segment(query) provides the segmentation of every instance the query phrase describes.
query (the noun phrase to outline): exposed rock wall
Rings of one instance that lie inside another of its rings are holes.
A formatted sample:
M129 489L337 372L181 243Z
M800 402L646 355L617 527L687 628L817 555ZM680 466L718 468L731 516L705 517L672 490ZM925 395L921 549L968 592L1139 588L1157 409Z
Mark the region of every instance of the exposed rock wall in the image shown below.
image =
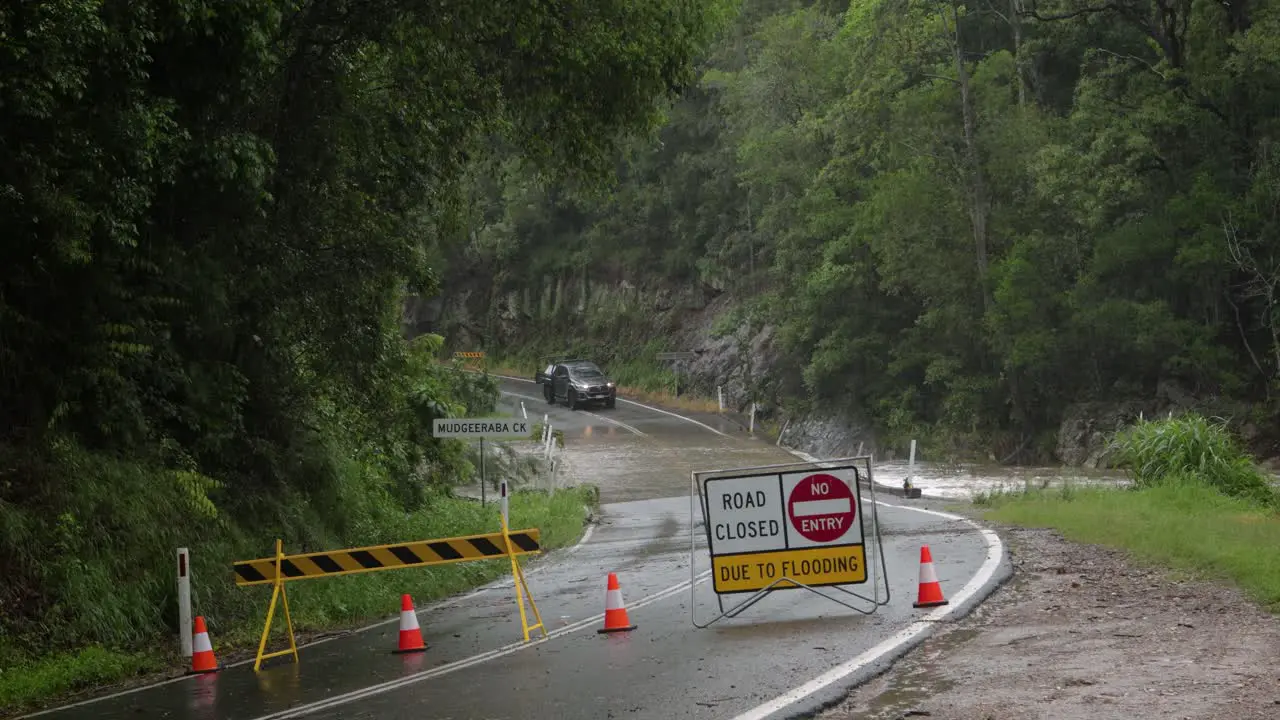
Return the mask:
M430 331L445 335L450 349L511 348L535 336L545 345L549 339L560 338L565 346L582 337L606 338L625 347L640 347L655 337L668 337L670 349L700 351L695 359L673 363L682 376L682 387L714 399L717 387L723 388L726 412L744 424L753 402L757 403L757 423L785 427L781 440L787 445L824 458L856 454L861 444L863 451L887 458L892 449L879 447L874 429L858 409L832 408L809 414L796 413L793 398L803 393L798 370L777 346L774 327L728 323L739 303L727 292L705 284L639 286L627 281L613 282L578 276L545 277L540 289L496 292L475 276L438 299L407 298L404 308L404 328L410 336ZM1108 447L1112 435L1143 416L1153 417L1192 410L1236 419L1244 440L1260 458L1280 456L1280 445L1265 441L1269 435L1247 421L1250 409L1201 400L1171 383L1161 383L1155 398L1143 401L1087 402L1069 406L1057 432L1055 459L1068 466L1109 468L1114 459Z
M861 447L862 453L879 455L874 431L869 424L849 412L828 412L824 413L813 413L792 419L785 427L780 438L782 444L821 458L847 457L856 455Z
M1109 448L1110 438L1118 431L1134 423L1141 417L1151 418L1159 412L1160 404L1154 401L1147 402L1093 403L1081 403L1070 407L1065 414L1059 429L1056 453L1058 460L1068 466L1092 468L1106 468L1111 466L1113 455Z

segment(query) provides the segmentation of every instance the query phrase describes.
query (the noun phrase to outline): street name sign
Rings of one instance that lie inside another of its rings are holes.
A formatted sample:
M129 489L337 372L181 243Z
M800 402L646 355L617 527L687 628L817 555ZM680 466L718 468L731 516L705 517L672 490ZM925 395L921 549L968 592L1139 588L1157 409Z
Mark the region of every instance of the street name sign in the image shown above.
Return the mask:
M787 579L809 586L857 585L867 581L866 554L858 468L851 465L825 469L712 478L704 482L704 500L707 511L707 529L715 592L722 594L801 587Z
M532 435L529 420L501 417L483 417L481 418L435 419L433 425L433 437L440 438L484 439L523 437Z

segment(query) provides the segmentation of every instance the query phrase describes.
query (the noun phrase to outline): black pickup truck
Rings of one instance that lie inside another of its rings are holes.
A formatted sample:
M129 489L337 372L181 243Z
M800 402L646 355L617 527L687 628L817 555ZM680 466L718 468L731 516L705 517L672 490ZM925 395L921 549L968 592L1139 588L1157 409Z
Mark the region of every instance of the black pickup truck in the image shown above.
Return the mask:
M563 402L571 409L593 403L599 403L608 408L616 407L616 384L593 362L583 359L554 359L543 368L535 373L535 381L542 386L544 399L550 404L554 404L558 401Z

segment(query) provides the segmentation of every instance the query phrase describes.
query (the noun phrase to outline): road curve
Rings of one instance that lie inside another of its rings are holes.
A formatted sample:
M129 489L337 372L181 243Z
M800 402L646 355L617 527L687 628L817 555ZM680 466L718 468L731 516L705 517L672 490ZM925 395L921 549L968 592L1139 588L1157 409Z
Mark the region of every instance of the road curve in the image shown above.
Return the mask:
M923 637L932 623L970 608L1008 572L998 540L959 517L881 503L880 513L890 591L889 604L872 615L861 615L799 589L776 592L739 617L697 630L690 622L691 602L701 623L715 616L716 599L704 577L708 564L702 532L695 532L695 564L690 568L689 471L795 461L783 451L713 424L699 425L641 406L621 403L613 410L573 411L520 397L538 398L536 384L503 381L504 403L525 402L531 420L545 413L566 433L566 460L602 486L601 520L584 543L530 564L529 583L551 637L524 645L511 586L507 580L419 611L429 650L422 655L394 655L397 628L394 621L302 649L300 666L277 658L255 675L249 664L41 714L44 718L199 718L203 720L283 720L287 718L451 718L704 718L750 720L793 716L834 700ZM930 544L940 581L952 604L932 611L914 610L920 544ZM631 620L639 628L628 634L601 635L605 582L608 572L618 572ZM304 583L290 593L293 603L306 602Z

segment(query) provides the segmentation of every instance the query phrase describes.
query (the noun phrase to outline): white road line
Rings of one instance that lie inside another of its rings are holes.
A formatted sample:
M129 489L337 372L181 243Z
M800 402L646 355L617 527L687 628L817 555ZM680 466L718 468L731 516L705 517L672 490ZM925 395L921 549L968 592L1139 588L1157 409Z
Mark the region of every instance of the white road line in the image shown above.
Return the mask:
M699 421L659 408L622 398L618 398L619 401L627 403L655 412L671 416L699 426L714 433L723 437L729 437L729 435L717 429Z
M612 418L600 415L584 410L580 410L576 412L607 422L640 436L647 436L645 433L632 426ZM539 398L524 395L503 390L500 390L500 394L532 400L538 400Z
M876 501L878 505L914 511L947 519L965 522L980 533L987 545L987 555L979 570L962 589L950 598L951 604L937 608L889 638L863 653L815 678L737 716L732 720L761 720L806 698L866 667L927 631L962 607L992 579L1002 559L1004 550L1002 542L996 533L964 517L943 512ZM822 465L823 462L806 453L784 448L801 459Z
M438 677L494 659L500 658L585 629L604 619L604 612L549 633L545 637L527 642L517 642L483 653L414 674L333 697L255 718L254 720L284 720L314 713L350 703ZM693 585L701 584L710 578L711 570L699 574L695 583L687 580L648 596L637 602L628 604L628 610L637 610L681 593Z
M135 687L109 694L51 708L19 717L15 720L22 720L100 702L198 677L193 675L182 675L169 679ZM420 616L426 613L451 607L489 591L513 587L513 582L505 578L500 578L455 598L448 598L416 609L416 614ZM298 645L299 651L335 640L359 634L400 621L398 612L394 617L353 630ZM547 553L545 558L556 559L574 554L586 544L594 533L596 524L589 524L577 544L566 549ZM524 573L526 577L534 575L550 567L552 563L548 561L535 565ZM223 670L254 663L255 659L249 658L241 661L220 665Z
M711 426L694 419L669 411L660 408L619 397L618 401L633 405L658 413L670 416L699 426L714 433L723 437L729 437L729 435ZM529 380L525 378L495 374L490 373L491 376L514 381L526 382L535 385L537 381ZM468 370L466 372L480 373L473 371Z
M622 422L611 418L586 411L578 411L589 416L614 424L635 434L641 436L647 436L645 433L628 424Z

